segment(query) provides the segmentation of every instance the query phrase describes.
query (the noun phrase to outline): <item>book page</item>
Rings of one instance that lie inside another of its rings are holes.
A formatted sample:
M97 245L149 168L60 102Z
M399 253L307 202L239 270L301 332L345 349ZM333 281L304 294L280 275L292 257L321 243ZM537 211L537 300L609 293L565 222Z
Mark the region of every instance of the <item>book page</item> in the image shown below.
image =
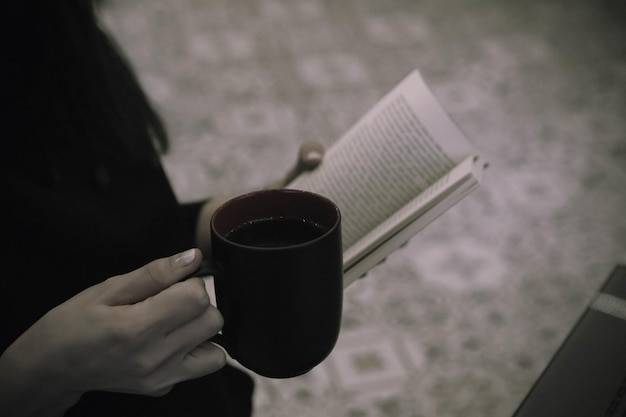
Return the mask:
M465 158L473 153L473 148L443 110L423 82L418 72L414 71L380 101L364 116L326 153L322 166L310 173L303 174L287 187L308 190L330 197L342 211L344 251L376 226L443 176Z

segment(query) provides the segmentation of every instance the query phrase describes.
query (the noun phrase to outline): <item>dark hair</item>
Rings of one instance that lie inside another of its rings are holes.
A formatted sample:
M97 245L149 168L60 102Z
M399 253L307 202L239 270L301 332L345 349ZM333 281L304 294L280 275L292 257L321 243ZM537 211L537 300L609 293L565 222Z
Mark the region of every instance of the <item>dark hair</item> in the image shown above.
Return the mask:
M128 163L138 159L155 158L154 146L165 152L168 143L163 123L150 104L130 66L115 43L99 26L92 0L12 0L4 2L3 9L2 48L6 61L1 75L2 95L11 109L4 127L5 137L4 146L12 146L22 152L45 154L60 143L83 152L97 165L113 155L118 160L126 158Z

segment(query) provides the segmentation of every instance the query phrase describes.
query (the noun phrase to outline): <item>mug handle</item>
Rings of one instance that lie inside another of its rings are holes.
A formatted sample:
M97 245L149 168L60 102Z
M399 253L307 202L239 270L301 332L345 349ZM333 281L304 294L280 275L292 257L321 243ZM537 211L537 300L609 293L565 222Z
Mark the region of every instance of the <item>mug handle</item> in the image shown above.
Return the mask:
M221 268L210 258L204 258L201 263L197 270L187 276L185 279L193 277L200 277L200 278L208 276L214 276L222 272Z
M200 277L215 276L222 273L222 269L210 258L206 259L206 257L201 263L198 269L184 279L187 279L193 277ZM229 352L230 348L229 349L230 344L226 336L221 333L217 333L207 341L214 343L218 345L228 352Z

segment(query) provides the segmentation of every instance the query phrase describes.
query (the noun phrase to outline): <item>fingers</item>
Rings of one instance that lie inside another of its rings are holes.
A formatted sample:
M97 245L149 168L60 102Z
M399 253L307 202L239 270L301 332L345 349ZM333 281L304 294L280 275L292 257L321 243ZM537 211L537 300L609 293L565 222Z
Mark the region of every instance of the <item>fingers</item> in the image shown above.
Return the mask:
M297 177L304 172L312 170L321 164L324 156L324 148L320 143L313 141L305 141L300 146L296 163L286 174L283 178L270 186L270 188L277 188L286 186Z
M210 299L203 281L197 278L193 278L182 282L177 283L140 303L128 306L137 321L137 325L144 328L157 330L160 334L167 335L187 323L208 312L212 312L209 331L211 332L210 337L221 329L223 322L221 315L210 303Z
M133 305L117 306L112 308L123 309L123 328L121 333L126 352L136 359L130 360L126 370L139 377L139 392L148 395L160 395L166 393L173 384L186 380L199 377L215 371L223 366L226 359L223 351L215 346L204 346L205 342L218 332L223 327L223 316L211 303L203 280L195 277L175 284L155 295Z
M189 352L182 353L182 358L177 355L173 357L145 379L136 393L153 396L161 396L170 392L174 385L180 382L202 377L211 373L215 372L224 367L227 361L226 354L218 347L208 342L199 345Z
M165 361L169 358L186 354L213 336L222 329L224 320L220 312L212 305L203 280L198 278L193 278L188 280L176 283L158 294L133 305L126 306L127 317L132 317L132 322L128 322L129 327L139 330L134 333L131 329L131 334L141 334L153 360L156 363Z
M196 378L216 371L220 369L226 364L227 358L223 350L209 342L206 342L199 345L185 356L181 364L182 369L188 379Z
M314 169L321 164L325 151L323 145L317 142L313 141L304 141L300 147L298 158L298 166L299 170L298 174L305 171Z
M130 273L108 279L104 284L103 292L104 302L110 305L123 305L136 303L156 294L190 274L198 268L202 259L201 252L197 249L191 249L173 256L156 260Z
M150 355L156 363L164 363L157 370L156 374L169 374L176 379L169 382L173 383L199 377L215 371L224 366L226 359L225 353L218 347L207 341L223 327L223 318L219 311L211 304L201 314L168 332L159 342L150 346Z
M150 356L155 359L155 363L162 363L151 374L148 381L149 386L165 387L165 393L174 384L183 381L200 377L221 369L226 364L226 355L224 351L207 340L212 337L222 328L223 318L216 308L210 305L204 313L170 332L157 344L150 345L151 351ZM158 391L154 392L159 395Z
M175 384L204 376L217 371L225 365L227 360L226 354L219 348L208 342L199 345L189 352L185 352L171 356L157 367L151 372L141 377L127 388L120 390L111 390L122 392L152 396L161 396L169 393Z
M220 312L214 306L210 306L200 315L169 332L165 336L165 343L174 346L178 346L180 350L187 352L191 350L198 345L208 340L215 335L222 329L224 321Z

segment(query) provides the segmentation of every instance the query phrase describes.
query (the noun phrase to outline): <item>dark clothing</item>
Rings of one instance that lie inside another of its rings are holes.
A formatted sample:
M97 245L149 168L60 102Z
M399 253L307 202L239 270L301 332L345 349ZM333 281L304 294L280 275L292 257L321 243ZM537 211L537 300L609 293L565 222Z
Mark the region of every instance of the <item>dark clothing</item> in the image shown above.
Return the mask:
M132 71L109 37L100 28L90 0L20 0L1 2L0 49L4 58L0 69L0 100L3 110L0 126L0 260L0 353L46 312L83 290L112 276L127 273L157 258L169 256L194 246L194 234L199 205L181 206L176 199L154 149L155 143L165 150L168 141L162 123L151 107ZM246 374L227 367L222 372L177 385L170 394L159 398L107 393L88 393L67 413L71 416L250 416L252 381Z
M76 169L70 176L74 162L68 161L60 184L48 185L23 176L19 171L3 172L3 201L0 218L2 223L3 267L11 270L11 279L2 279L3 294L8 296L2 304L3 318L9 318L14 328L9 332L2 332L3 346L6 337L15 338L47 311L86 288L115 275L129 272L155 259L193 247L193 210L186 212L179 206L161 169L155 166L113 167L120 172L109 172L112 183L104 188L98 188L92 183L89 170Z
M3 197L0 206L1 243L0 260L2 264L0 315L2 329L0 336L2 351L47 311L86 288L112 276L129 272L155 259L171 255L194 246L193 237L200 204L179 206L162 167L152 159L130 165L111 159L104 160L106 171L94 173L87 166L81 151L57 149L48 163L55 167L55 180L51 181L48 166L34 166L33 161L43 161L36 155L11 152L12 147L8 145L0 158L0 171ZM86 393L69 416L127 416L147 415L206 416L250 416L252 383L248 376L231 368L222 372L197 380L180 384L168 395L158 398L102 393Z

